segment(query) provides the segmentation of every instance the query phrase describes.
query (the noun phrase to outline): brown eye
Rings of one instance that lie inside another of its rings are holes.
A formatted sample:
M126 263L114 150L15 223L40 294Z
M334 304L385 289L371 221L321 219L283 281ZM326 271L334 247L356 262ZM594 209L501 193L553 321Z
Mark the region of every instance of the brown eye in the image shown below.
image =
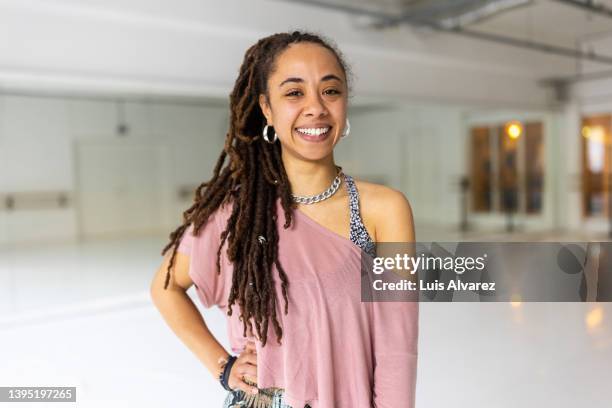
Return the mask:
M330 90L326 90L325 93L329 95L338 95L341 93L338 90L334 89L328 89Z
M286 94L286 96L300 96L297 94L301 94L301 91L294 90L296 91L292 91Z

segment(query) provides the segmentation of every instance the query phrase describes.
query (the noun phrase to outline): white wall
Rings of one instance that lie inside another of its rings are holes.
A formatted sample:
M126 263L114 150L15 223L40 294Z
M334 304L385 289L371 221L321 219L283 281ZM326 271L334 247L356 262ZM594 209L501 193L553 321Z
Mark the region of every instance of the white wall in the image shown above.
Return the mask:
M361 109L351 116L352 132L351 137L356 139L351 151L353 160L350 167L354 173L374 181L380 180L392 187L404 192L411 203L415 216L416 222L436 223L444 225L459 225L459 188L456 184L464 166L462 126L461 118L462 108L447 106L419 105L405 103L397 103L392 107L373 109L369 108Z
M125 121L130 129L127 138L117 137L117 107L113 101L0 95L0 161L2 168L0 175L0 193L51 191L67 191L72 198L69 208L0 211L0 244L41 240L71 240L78 236L78 173L77 156L78 146L95 143L99 146L113 146L135 142L143 145L158 146L163 154L159 169L160 185L164 187L161 219L158 226L160 230L167 230L178 222L187 202L181 202L176 195L179 186L194 186L211 177L214 164L223 146L227 117L226 109L218 106L142 102L127 102L125 109Z

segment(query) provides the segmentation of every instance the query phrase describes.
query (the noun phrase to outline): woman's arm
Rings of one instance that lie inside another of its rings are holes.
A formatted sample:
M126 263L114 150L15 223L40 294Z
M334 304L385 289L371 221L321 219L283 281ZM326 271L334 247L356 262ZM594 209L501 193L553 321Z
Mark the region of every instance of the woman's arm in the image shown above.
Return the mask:
M372 318L374 326L373 346L374 360L374 388L373 404L374 408L413 408L415 404L418 351L418 333L419 305L417 301L400 300L392 302L372 302ZM402 193L396 190L389 189L377 199L381 211L377 211L376 224L377 241L382 242L406 243L415 241L414 225L412 212L409 202ZM408 245L409 251L412 251L412 246Z
M173 331L206 367L214 378L218 380L221 370L220 358L227 358L229 354L210 332L198 309L186 292L193 285L193 281L189 274L190 257L183 253L177 252L168 287L164 291L163 287L170 254L168 253L157 272L151 284L150 291L153 302L162 315L164 319ZM248 379L257 379L257 365L256 348L254 343L248 343L244 351L237 358L231 369L228 384L233 389L240 389L248 393L257 393L257 387L247 384L243 379L243 375Z
M189 255L177 252L168 287L164 290L164 281L170 255L169 251L151 282L150 290L152 301L161 314L168 325L180 339L197 357L205 366L214 378L218 378L220 367L218 359L229 355L222 345L215 338L209 330L196 306L186 292L194 284L188 273L189 265Z

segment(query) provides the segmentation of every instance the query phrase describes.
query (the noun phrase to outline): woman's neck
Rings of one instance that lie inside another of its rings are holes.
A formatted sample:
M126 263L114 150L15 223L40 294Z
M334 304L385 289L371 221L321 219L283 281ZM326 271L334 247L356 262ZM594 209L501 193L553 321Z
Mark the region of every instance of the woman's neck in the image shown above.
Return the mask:
M324 163L316 162L303 162L291 161L284 163L286 173L290 182L293 194L301 196L310 196L318 194L329 188L338 172L336 167L332 159Z

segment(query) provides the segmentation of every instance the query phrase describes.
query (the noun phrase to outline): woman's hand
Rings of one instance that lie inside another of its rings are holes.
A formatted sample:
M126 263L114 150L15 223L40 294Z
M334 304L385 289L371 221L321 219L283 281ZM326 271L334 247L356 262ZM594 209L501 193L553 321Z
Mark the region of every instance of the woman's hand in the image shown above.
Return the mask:
M257 374L257 363L256 346L253 341L248 341L244 351L238 356L231 369L228 381L228 385L233 389L239 389L249 394L256 394L258 390L257 386L250 385L244 381L245 379L252 384L256 384Z

